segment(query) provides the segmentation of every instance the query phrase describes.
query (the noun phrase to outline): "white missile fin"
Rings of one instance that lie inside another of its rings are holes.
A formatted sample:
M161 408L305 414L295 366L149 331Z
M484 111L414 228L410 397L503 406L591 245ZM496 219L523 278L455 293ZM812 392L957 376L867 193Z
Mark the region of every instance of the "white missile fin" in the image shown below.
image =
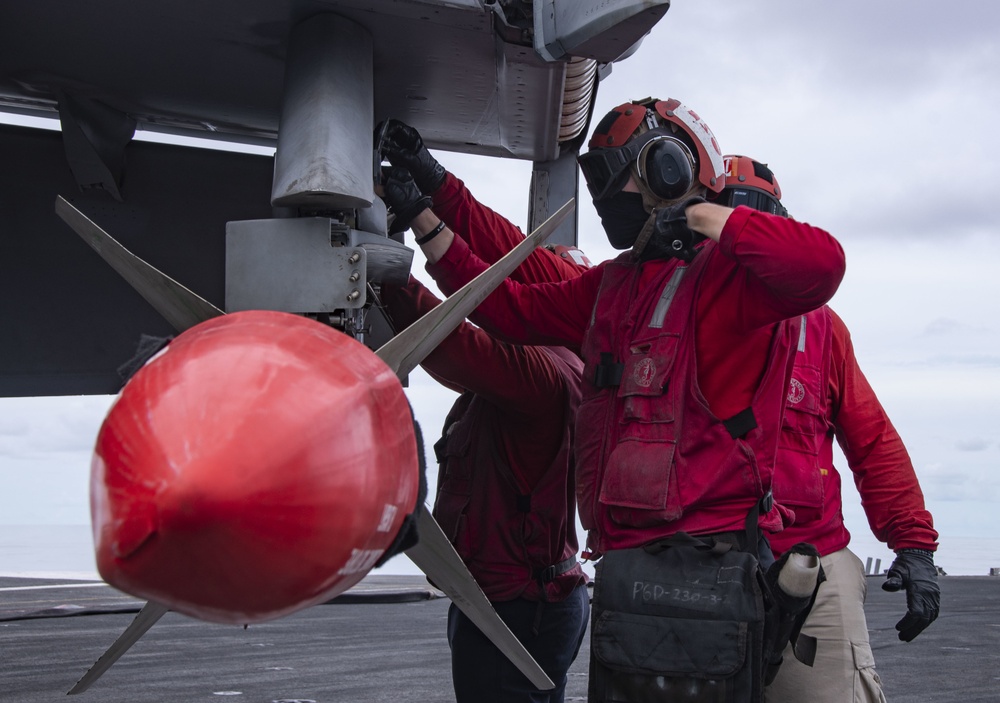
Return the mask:
M55 212L177 330L181 332L204 321L226 313L132 253L61 196L56 196Z
M554 684L499 616L427 508L421 512L418 524L419 542L404 553L427 575L434 585L448 595L452 601L531 682L542 691L554 689Z
M506 278L527 258L538 245L545 241L575 208L575 199L571 198L560 208L513 249L485 271L450 296L444 301L382 346L376 353L402 379L432 351Z
M82 693L88 689L97 680L168 611L169 607L153 602L147 602L130 625L126 629L74 686L68 691L68 695Z

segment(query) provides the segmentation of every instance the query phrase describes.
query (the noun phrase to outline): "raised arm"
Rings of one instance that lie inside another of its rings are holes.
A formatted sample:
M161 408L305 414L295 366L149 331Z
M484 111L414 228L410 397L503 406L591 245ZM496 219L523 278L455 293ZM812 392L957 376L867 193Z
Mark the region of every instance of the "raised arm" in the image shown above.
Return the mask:
M405 123L393 119L386 122L380 147L384 155L395 166L409 172L420 192L432 198L434 212L447 223L451 230L463 236L473 251L488 264L493 264L524 239L524 233L511 222L476 200L462 181L449 172L430 154L418 132ZM563 280L577 276L586 266L576 264L540 246L525 260L511 276L514 280L527 283Z
M442 218L454 232L465 239L471 251L488 264L493 264L524 239L524 233L511 222L478 201L467 188L463 182L451 173L447 173L443 185L432 194L434 212ZM589 267L562 257L543 246L536 249L511 275L512 280L523 283L566 280L578 276Z
M718 229L718 218L727 210L728 214L719 234L719 251L738 268L733 273L732 284L742 287L741 302L731 323L738 329L748 330L807 313L825 304L837 290L845 272L845 257L839 242L822 229L797 221L765 213L742 206L733 210L720 206L705 204L688 208L696 211L690 225L711 237ZM698 211L703 211L709 219L705 225L700 221Z

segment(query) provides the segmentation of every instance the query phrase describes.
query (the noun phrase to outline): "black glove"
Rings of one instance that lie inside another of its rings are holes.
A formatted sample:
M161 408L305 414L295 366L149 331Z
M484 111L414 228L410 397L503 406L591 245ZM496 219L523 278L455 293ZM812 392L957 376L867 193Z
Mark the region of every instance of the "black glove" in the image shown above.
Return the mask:
M382 167L384 195L383 199L394 216L389 228L389 234L396 234L409 228L411 222L423 210L432 207L432 197L422 194L410 174L406 169L394 167Z
M416 129L396 119L390 119L376 127L375 134L377 140L384 127L381 144L376 146L384 157L395 167L402 167L409 171L417 185L423 193L432 194L442 185L446 174L444 167L429 153Z
M704 240L704 236L688 229L685 209L694 204L707 202L704 198L696 196L665 207L657 212L652 234L649 240L638 256L641 261L665 258L677 258L687 262L691 262L696 254L695 245Z
M896 624L899 640L910 642L938 617L940 602L940 591L937 580L937 571L933 561L933 553L927 550L917 549L900 549L887 574L887 580L881 585L884 591L895 592L905 587L907 595L907 614Z

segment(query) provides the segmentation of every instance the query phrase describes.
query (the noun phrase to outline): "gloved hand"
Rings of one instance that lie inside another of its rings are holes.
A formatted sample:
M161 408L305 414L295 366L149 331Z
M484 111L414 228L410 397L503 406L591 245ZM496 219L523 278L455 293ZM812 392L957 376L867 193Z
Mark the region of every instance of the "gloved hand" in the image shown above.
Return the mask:
M409 228L411 222L418 214L432 205L431 197L423 194L406 169L391 166L382 168L383 182L382 180L383 199L395 217L389 227L389 234L396 234Z
M686 208L694 204L707 202L704 197L694 196L683 201L664 207L657 212L652 235L638 256L641 261L663 258L677 258L687 262L692 261L696 253L695 245L704 240L704 236L689 229L687 225Z
M898 591L905 587L907 595L907 614L896 624L899 640L910 642L938 617L940 602L940 591L937 580L937 571L933 561L933 553L927 550L917 549L900 549L887 574L887 579L882 585L883 590L891 592Z
M396 119L390 119L376 127L375 132L376 140L384 126L385 130L380 147L381 154L394 166L404 168L411 174L416 184L423 193L431 194L437 190L443 182L446 174L444 167L429 153L416 129Z

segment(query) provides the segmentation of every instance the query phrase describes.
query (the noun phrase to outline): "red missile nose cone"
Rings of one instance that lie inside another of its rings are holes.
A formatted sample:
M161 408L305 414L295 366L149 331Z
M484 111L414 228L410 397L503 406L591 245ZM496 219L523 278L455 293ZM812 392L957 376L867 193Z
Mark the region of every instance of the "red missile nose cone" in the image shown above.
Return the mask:
M405 516L414 510L419 482L416 441L409 406L397 377L374 353L350 337L311 320L285 313L252 311L216 318L182 333L132 377L109 412L99 434L92 468L91 503L98 568L103 578L118 589L204 620L228 623L255 622L274 618L334 597L359 581L394 540Z

